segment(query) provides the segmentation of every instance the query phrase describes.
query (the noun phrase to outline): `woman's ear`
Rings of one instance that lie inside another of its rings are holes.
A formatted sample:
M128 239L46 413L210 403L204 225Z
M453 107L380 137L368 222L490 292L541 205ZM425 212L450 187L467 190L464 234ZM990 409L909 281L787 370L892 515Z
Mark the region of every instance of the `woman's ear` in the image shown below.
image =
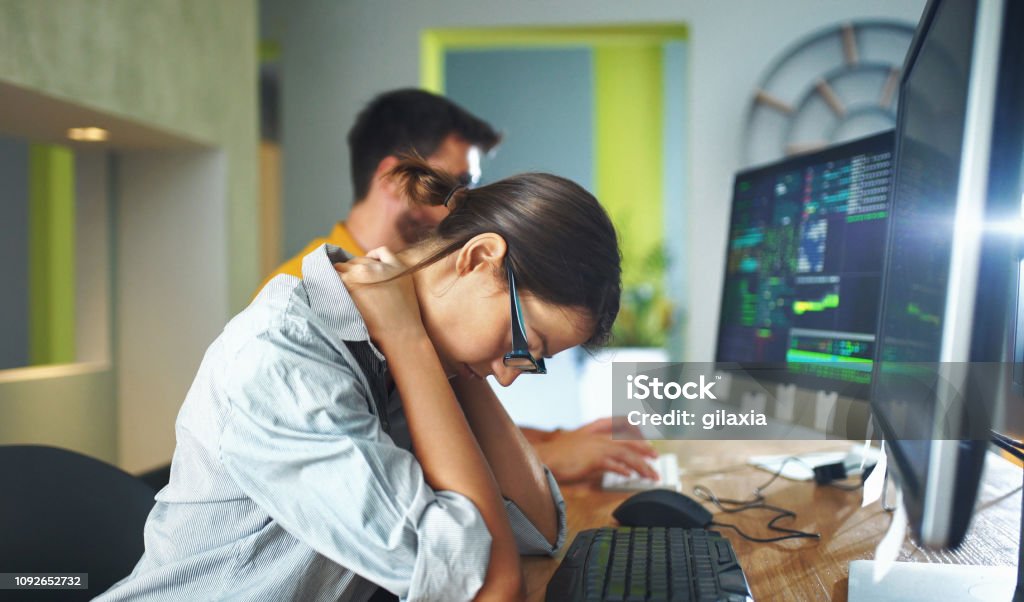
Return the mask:
M495 233L482 233L467 241L457 253L455 261L455 270L460 277L479 269L485 269L491 272L501 272L507 252L507 244L503 237Z

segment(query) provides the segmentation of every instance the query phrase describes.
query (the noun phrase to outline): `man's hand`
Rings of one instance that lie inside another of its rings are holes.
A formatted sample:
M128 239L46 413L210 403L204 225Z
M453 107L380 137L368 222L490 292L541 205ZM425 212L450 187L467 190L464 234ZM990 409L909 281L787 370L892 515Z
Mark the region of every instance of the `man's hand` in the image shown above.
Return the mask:
M599 482L604 472L613 472L627 476L637 473L646 478L657 479L658 475L647 463L647 458L656 458L658 454L648 442L642 440L612 439L613 433L623 430L635 430L624 422L621 417L610 417L597 420L571 431L556 431L545 437L543 441L534 442L534 447L543 463L548 466L559 483L568 484L582 482Z

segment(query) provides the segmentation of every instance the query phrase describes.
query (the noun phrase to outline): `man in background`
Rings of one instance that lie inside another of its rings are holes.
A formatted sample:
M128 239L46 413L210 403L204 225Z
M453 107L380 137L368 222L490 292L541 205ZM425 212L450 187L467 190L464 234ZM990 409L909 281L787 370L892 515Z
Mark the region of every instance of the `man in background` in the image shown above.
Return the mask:
M500 141L500 135L487 123L445 98L418 89L401 89L379 94L359 114L347 137L350 152L351 172L355 200L347 217L337 223L327 237L313 239L306 248L277 268L263 284L278 274L289 274L300 278L303 258L325 242L340 247L353 255L364 255L368 250L383 246L397 252L417 242L447 215L446 207L412 207L403 199L391 181L384 177L399 160L397 155L414 151L435 167L457 175L464 185L473 186L480 178L480 156L493 150ZM612 440L613 420L606 417L570 431L521 428L524 435L560 483L597 482L605 471L627 474L635 472L650 478L658 477L644 459L657 456L646 441Z

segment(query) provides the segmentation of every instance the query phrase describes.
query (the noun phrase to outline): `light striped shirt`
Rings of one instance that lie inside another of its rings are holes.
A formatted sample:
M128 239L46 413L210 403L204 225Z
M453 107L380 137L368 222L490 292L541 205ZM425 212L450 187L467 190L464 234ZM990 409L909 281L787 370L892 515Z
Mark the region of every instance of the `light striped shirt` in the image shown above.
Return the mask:
M430 488L413 453L401 401L390 382L384 358L370 341L366 326L332 264L352 258L339 248L323 245L303 259L302 280L287 275L273 278L248 308L232 319L207 351L178 416L170 483L158 493L145 527L145 552L132 573L97 599L112 600L366 600L380 585L405 600L470 600L484 581L492 540L476 506L462 494ZM521 554L554 554L566 537L564 502L549 471L548 479L559 519L559 539L553 547L512 501L504 502Z

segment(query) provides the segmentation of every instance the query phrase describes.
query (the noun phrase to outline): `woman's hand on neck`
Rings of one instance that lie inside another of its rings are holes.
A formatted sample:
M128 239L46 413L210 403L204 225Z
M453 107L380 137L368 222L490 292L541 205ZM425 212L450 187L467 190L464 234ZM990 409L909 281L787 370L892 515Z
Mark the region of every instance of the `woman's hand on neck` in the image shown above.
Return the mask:
M371 250L365 257L359 257L334 265L357 307L367 327L371 339L387 356L389 351L399 345L410 344L427 337L420 311L420 306L413 275L399 275L409 267L404 261L384 247Z

